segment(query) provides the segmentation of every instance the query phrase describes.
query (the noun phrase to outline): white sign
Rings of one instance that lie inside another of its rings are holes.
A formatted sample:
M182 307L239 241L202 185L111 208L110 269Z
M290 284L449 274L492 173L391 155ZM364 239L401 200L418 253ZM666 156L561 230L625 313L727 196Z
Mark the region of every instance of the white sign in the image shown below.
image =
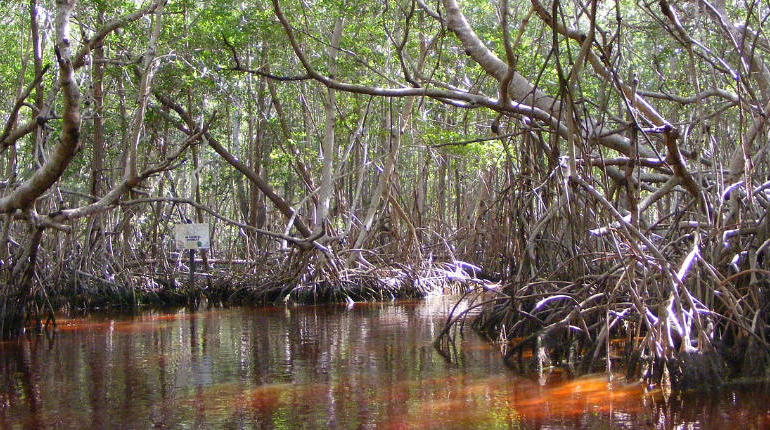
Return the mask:
M196 223L194 224L175 224L175 240L177 248L186 250L193 249L210 249L209 227L207 223Z

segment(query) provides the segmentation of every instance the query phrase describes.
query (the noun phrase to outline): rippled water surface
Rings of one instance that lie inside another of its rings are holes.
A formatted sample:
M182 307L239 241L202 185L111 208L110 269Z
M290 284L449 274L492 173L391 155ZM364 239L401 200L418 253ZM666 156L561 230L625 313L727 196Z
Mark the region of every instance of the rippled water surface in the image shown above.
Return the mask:
M726 389L717 393L681 395L666 399L659 392L645 393L643 387L597 375L570 380L557 374L542 380L519 377L502 365L498 350L469 333L460 345L459 362L450 364L431 347L453 302L450 298L438 297L424 301L340 306L234 308L201 311L149 312L133 316L97 315L82 319L61 319L54 337L38 336L0 344L0 429L64 428L278 428L413 429L484 428L770 428L770 397L764 387Z

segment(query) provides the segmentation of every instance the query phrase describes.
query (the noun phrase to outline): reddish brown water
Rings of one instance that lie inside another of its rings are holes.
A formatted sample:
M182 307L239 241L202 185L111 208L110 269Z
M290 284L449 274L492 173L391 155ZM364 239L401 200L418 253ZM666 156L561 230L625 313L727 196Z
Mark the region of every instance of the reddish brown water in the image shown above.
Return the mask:
M136 316L94 316L83 319L61 319L55 337L38 336L0 345L0 429L67 428L264 428L287 429L308 428L381 429L516 428L767 428L770 424L770 396L760 387L729 389L706 395L687 395L666 399L659 392L645 393L641 386L616 381L610 384L604 374L570 380L557 374L544 381L516 376L502 365L498 350L470 334L460 345L459 363L448 363L431 347L451 303L447 298L433 298L423 302L356 305L349 309L341 306L240 308L196 312L146 313Z

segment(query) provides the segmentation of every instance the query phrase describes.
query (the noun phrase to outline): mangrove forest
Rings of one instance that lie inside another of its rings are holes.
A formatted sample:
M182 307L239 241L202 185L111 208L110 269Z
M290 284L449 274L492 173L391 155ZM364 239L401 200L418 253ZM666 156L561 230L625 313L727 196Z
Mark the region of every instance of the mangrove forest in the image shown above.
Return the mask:
M557 373L565 382L599 374L605 382L623 378L622 390L717 390L736 381L766 381L770 373L770 35L764 32L770 5L759 0L251 0L11 0L0 20L0 215L0 353L6 385L29 384L30 359L82 368L65 352L45 354L45 343L91 339L91 330L114 332L126 318L152 318L154 330L178 323L180 332L157 334L153 362L178 353L170 343L186 338L186 378L206 386L204 366L193 359L213 341L223 360L238 356L252 367L227 370L267 383L281 353L315 360L306 368L338 381L348 370L317 364L332 357L382 364L363 350L367 332L384 334L389 324L414 325L416 344L386 344L389 360L417 359L429 375L469 389L470 409L506 414L506 407L483 404L472 381L436 372L440 362L470 375L480 363L522 387ZM257 385L228 397L221 388L185 400L214 410L238 403L240 414L198 424L240 429L251 418L256 428L470 428L510 428L514 418L466 416L444 422L429 413L425 422L384 421L394 409L416 420L421 414L397 408L398 398L359 417L333 401L306 420L280 414L322 394L309 384L287 394ZM16 394L0 393L0 421L13 428ZM65 428L98 417L97 428L120 426L113 415L62 418ZM171 385L142 386L153 403L175 408L178 399L154 399ZM189 427L196 409L188 415L163 415L164 427ZM321 330L335 346L328 351L305 337L309 330ZM641 416L621 425L654 426L658 418ZM146 350L131 343L120 347L125 359ZM600 424L583 418L558 425L589 428ZM38 416L24 428L57 426ZM81 396L106 396L110 384L99 378L100 392ZM85 333L72 325L81 316L89 322ZM252 415L271 398L270 413ZM352 381L358 397L372 391ZM150 428L150 422L125 422L128 427ZM282 345L278 326L291 333ZM416 369L387 368L413 376ZM521 421L539 429L549 422ZM497 378L485 385L506 386Z

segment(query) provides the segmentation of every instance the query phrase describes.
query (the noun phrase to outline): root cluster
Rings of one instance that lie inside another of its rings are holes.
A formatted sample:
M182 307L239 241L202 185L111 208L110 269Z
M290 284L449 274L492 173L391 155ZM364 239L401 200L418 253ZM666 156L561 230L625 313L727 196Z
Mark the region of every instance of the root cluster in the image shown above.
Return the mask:
M656 211L662 215L653 224L620 212L585 180L572 180L533 223L521 221L517 227L526 233L512 243L515 270L501 283L485 282L463 298L464 305L456 307L436 345L451 357L454 338L469 318L472 327L499 345L505 362L520 369L542 371L558 365L578 374L604 368L609 372L623 370L629 377L686 388L718 385L731 376L767 376L770 361L767 270L763 268L767 237L753 235L767 223L766 217L736 225L729 229L691 219L703 219L702 209L693 200L685 207L660 205ZM709 202L711 208L720 202Z

